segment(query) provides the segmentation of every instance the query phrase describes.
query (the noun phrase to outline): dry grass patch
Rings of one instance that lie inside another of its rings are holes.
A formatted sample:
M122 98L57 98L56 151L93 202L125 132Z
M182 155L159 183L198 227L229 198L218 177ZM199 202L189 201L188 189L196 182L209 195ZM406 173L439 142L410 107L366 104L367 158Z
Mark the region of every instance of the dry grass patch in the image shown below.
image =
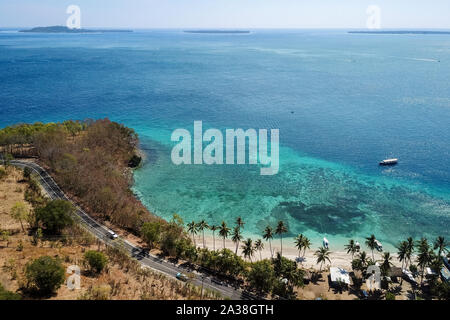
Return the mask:
M77 264L81 270L81 289L70 290L65 284L60 287L55 294L45 299L60 300L93 299L133 300L137 299L168 300L201 299L200 289L148 269L142 268L139 262L130 258L125 254L117 250L107 249L104 244L97 242L91 235L84 232L82 228L76 226L64 231L64 237L48 239L43 238L36 244L32 244L33 237L28 235L28 225L25 223L26 233L22 231L20 223L11 218L10 213L13 206L18 202L22 202L26 204L28 210L32 210L31 205L25 201L24 195L27 184L22 182L23 178L22 171L9 166L7 176L0 181L0 231L8 231L7 241L0 238L0 282L7 290L20 293L22 288L26 285L24 270L27 263L42 256L49 256L55 258L59 258L65 268ZM93 275L84 261L84 253L89 250L101 251L107 255L109 261L105 271L98 275ZM213 294L204 290L204 298L219 298Z

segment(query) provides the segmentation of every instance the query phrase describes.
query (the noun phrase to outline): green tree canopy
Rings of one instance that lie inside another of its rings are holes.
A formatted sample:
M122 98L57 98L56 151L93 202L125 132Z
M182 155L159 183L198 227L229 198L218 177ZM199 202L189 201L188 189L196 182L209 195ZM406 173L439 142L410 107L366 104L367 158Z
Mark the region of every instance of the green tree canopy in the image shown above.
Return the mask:
M70 202L63 200L53 200L45 206L41 208L36 209L36 219L38 223L41 223L47 233L54 234L58 234L66 227L72 225L73 221L71 215L74 211L74 207Z
M25 231L23 224L24 221L27 221L29 214L29 210L28 210L23 202L18 202L12 207L11 212L11 217L15 220L20 222L22 230L22 231L26 232Z
M247 279L251 287L262 293L267 293L271 291L273 287L276 278L274 269L272 263L268 260L262 260L252 264L252 267L248 275Z
M36 289L39 293L44 294L51 293L55 291L64 283L65 277L65 271L60 261L57 259L52 258L48 256L44 256L30 262L26 266L25 271L25 275L28 282L29 287Z
M144 223L141 230L141 234L144 241L151 247L152 249L155 242L159 241L161 234L161 224L159 221L149 222Z
M0 301L9 300L20 300L21 298L22 297L18 294L7 290L3 287L1 283L0 284Z
M91 251L87 251L84 255L84 258L88 265L89 265L90 269L96 273L101 273L106 266L108 262L108 260L106 256L102 253L97 251L89 250Z

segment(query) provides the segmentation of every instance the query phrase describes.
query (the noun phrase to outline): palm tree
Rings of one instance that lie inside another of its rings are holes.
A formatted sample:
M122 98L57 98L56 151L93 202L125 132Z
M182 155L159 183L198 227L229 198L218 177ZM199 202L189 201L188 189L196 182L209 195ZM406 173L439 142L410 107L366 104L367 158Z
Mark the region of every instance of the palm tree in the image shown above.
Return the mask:
M382 263L380 267L381 271L383 272L384 276L387 276L392 265L391 259L392 261L392 257L389 252L384 252L383 254Z
M352 261L352 268L356 270L360 270L360 271L364 272L364 270L369 264L369 260L371 260L367 258L367 253L365 251L359 252L358 257L354 260L356 264L355 266L353 263Z
M204 229L209 227L209 226L205 220L202 220L202 221L198 223L197 228L198 226L198 230L202 231L203 244L203 248L205 248L205 242L204 233Z
M408 242L406 241L402 241L397 247L397 256L399 261L402 262L402 271L404 268L404 264L407 260L408 246ZM402 285L403 278L402 276L401 283Z
M412 254L414 253L415 245L415 243L412 237L408 237L407 240L408 245L407 249L407 265L406 263L405 268L406 270L408 263L410 266L411 262Z
M219 226L215 225L212 225L208 228L210 228L211 231L212 229L213 235L213 249L215 252L215 231L219 229Z
M241 234L240 228L241 227L237 226L233 228L232 240L236 245L235 253L237 256L238 246L239 248L239 243L242 239L243 238Z
M261 252L264 248L264 244L261 239L257 239L254 246L255 250L259 251L260 255L260 260L262 260L262 256Z
M421 283L422 285L424 274L425 268L428 266L432 259L432 252L430 249L430 247L426 238L420 238L422 239L418 241L418 250L419 248L418 255L418 265L421 269Z
M305 236L304 235L303 242L303 258L304 258L306 251L306 249L310 249L311 243L310 239L309 239Z
M358 257L361 267L364 268L368 266L368 262L367 253L364 251L363 251L359 253Z
M263 236L263 238L267 241L269 241L270 250L271 254L272 259L273 257L273 253L271 245L271 239L273 239L273 231L272 227L268 226L265 229Z
M222 223L220 227L219 234L223 239L223 247L225 250L225 240L228 236L230 231L230 227L229 229L224 221L222 221Z
M277 225L277 227L275 231L276 234L280 235L281 252L280 252L282 257L282 235L288 231L283 221L279 221Z
M245 223L243 221L241 217L238 217L236 220L236 224L238 228L243 228Z
M194 235L197 234L198 230L198 225L194 222L196 221L193 221L187 224L188 232L191 233L193 240L195 247L196 245L196 243Z
M319 272L321 272L323 265L326 261L331 262L329 255L330 253L329 249L322 247L320 247L314 254L317 258L317 264L321 263L320 264L320 268Z
M354 255L357 251L357 247L355 242L352 238L347 245L345 245L346 250L347 248L347 254L350 254L351 252L352 258L352 262L354 258Z
M368 246L367 247L371 249L372 253L372 260L375 261L374 256L374 250L376 247L376 239L374 235L372 234L370 237L366 238L366 242L364 243Z
M253 248L253 243L252 239L248 238L248 239L244 241L242 247L241 247L245 258L249 258L251 263L251 259L254 254L255 250L254 246Z
M445 240L444 237L440 236L435 240L434 244L434 248L435 250L438 249L438 256L441 257L441 253L447 251L447 245L448 245Z
M295 245L296 247L299 251L299 257L300 259L301 250L303 249L304 243L304 238L303 234L299 234L295 239Z

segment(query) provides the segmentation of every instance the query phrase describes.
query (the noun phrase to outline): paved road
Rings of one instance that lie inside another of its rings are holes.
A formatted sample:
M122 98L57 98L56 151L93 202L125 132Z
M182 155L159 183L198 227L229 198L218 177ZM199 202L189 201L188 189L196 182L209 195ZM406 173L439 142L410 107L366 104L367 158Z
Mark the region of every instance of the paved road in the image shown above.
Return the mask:
M110 230L105 226L99 223L91 217L83 210L69 199L63 192L49 174L41 167L35 163L17 160L12 160L11 164L21 168L28 167L36 174L43 188L51 199L61 199L69 201L76 207L76 215L84 227L97 238L107 245L114 247L119 247L126 250L128 254L139 261L142 265L163 273L171 277L176 277L177 272L186 273L185 269L158 257L151 255L142 248L134 245L125 240L119 238L115 240L110 239L108 233ZM256 299L252 295L224 284L213 282L211 277L205 274L200 274L195 271L194 276L193 283L199 286L202 286L202 278L204 288L216 291L222 295L222 297L227 297L233 300L252 300Z

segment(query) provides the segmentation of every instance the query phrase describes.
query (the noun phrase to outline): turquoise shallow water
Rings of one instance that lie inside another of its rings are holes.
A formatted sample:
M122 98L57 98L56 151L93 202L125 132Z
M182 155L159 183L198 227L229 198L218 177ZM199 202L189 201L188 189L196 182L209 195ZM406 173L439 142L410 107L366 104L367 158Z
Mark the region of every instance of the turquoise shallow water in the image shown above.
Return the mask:
M56 35L0 33L0 126L21 122L108 117L134 128L139 134L148 157L144 167L136 172L134 190L151 210L166 218L177 212L187 221L205 219L212 223L231 222L239 215L246 221L245 232L257 236L266 225L281 219L288 221L290 235L305 232L317 245L324 236L340 247L350 236L360 240L373 232L383 243L392 244L408 236L450 236L450 81L450 37L443 35L350 35L343 31L285 30L281 31L257 30L248 35L227 35L187 34L173 30L152 30L125 34ZM256 166L174 166L170 160L170 133L176 128L191 128L194 120L202 120L205 127L225 128L280 128L280 174L273 176L260 176ZM380 168L377 161L392 156L400 158L400 165L389 168Z
M434 191L425 192L423 188L390 178L370 176L357 171L350 167L298 154L290 148L281 148L280 153L282 170L278 175L260 177L258 167L246 165L242 166L176 166L171 164L169 156L170 148L151 141L142 143L144 147L153 154L157 150L158 157L151 156L143 167L136 172L134 190L148 208L169 219L173 213L179 213L186 221L206 219L209 223L220 224L222 220L232 223L239 216L244 217L246 234L255 237L261 237L262 230L269 224L275 226L279 219L287 222L290 237L302 232L312 239L314 245L320 245L322 237L326 236L332 243L334 248L342 249L345 242L352 238L362 241L364 237L373 233L389 248L408 235L418 238L424 236L433 237L438 234L448 235L448 226L449 204L447 194ZM388 168L386 174L393 170Z

